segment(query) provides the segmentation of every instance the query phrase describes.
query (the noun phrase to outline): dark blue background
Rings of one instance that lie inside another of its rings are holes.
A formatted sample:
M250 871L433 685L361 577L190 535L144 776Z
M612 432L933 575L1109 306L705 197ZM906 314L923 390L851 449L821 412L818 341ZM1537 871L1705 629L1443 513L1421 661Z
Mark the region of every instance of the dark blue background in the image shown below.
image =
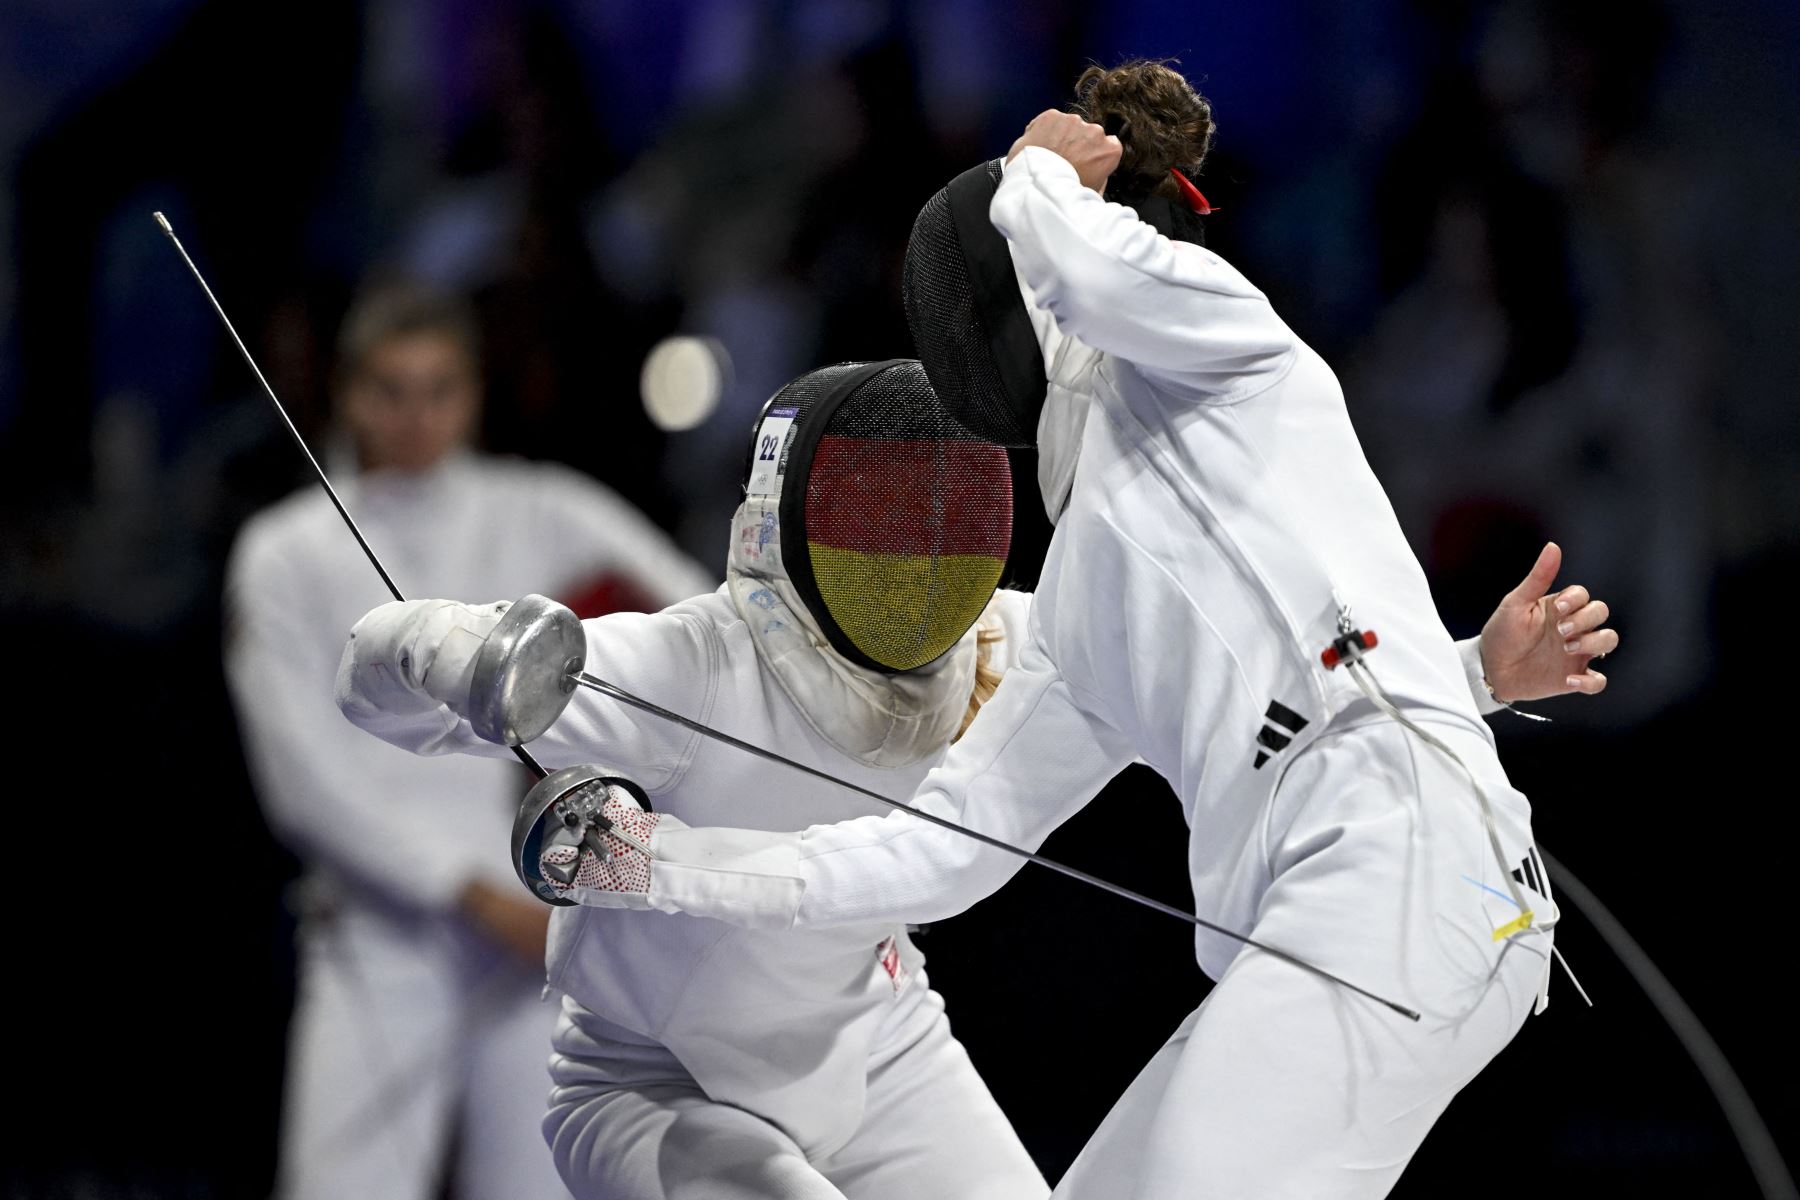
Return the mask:
M270 839L251 796L220 679L218 589L224 553L244 516L302 482L297 462L148 214L167 210L309 434L323 433L332 331L355 282L374 268L418 271L475 294L489 339L487 445L571 461L613 484L718 565L749 415L782 379L821 362L907 353L897 271L912 213L951 172L1004 148L1035 111L1060 104L1085 61L1174 54L1215 104L1220 137L1201 186L1220 209L1209 234L1340 371L1364 438L1457 634L1469 634L1550 535L1564 544L1571 574L1611 601L1626 642L1604 699L1546 705L1553 726L1498 720L1508 768L1535 803L1543 842L1608 899L1709 1023L1780 1139L1791 1142L1796 1100L1787 970L1792 781L1784 759L1800 466L1795 377L1800 247L1800 9L1787 2L1605 6L1507 0L1258 3L515 2L101 3L9 3L0 20L0 597L13 761L8 786L5 1187L17 1196L255 1196L269 1186L291 974L290 860ZM1580 918L1558 939L1600 1006L1588 1011L1559 979L1553 1005L1451 1109L1396 1195L1751 1196L1751 1178L1699 1076ZM1000 895L922 939L959 1034L1053 1180L1136 1070L1205 991L1181 926L1030 869ZM1185 905L1180 816L1160 780L1134 769L1050 843L1047 852ZM717 335L736 365L720 414L697 432L661 434L643 417L635 380L648 346L674 330ZM1024 460L1013 578L1029 584L1047 536Z

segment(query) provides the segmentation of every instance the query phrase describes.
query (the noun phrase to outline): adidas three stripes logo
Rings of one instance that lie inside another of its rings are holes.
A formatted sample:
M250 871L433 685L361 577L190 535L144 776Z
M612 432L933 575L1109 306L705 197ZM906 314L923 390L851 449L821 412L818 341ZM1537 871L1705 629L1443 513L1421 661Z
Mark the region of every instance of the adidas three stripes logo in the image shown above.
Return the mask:
M1265 715L1268 722L1259 732L1255 740L1259 747L1254 762L1254 768L1260 770L1269 760L1272 754L1284 750L1298 733L1308 725L1307 720L1278 701L1272 700Z

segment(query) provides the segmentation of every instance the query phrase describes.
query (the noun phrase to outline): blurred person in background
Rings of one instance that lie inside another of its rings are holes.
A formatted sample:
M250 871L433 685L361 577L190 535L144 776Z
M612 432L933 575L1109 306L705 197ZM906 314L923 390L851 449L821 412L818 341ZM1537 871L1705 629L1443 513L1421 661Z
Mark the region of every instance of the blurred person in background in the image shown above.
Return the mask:
M1581 7L1518 0L1442 17L1464 60L1426 92L1420 123L1397 145L1379 175L1375 243L1395 289L1348 368L1369 453L1407 533L1431 565L1441 605L1454 622L1476 619L1490 582L1476 564L1497 538L1522 546L1551 528L1567 539L1602 588L1667 646L1633 663L1630 687L1573 719L1624 727L1686 699L1707 673L1707 584L1735 536L1717 517L1732 487L1714 483L1733 389L1724 383L1741 356L1725 348L1742 337L1723 316L1722 246L1711 230L1737 224L1708 211L1719 197L1704 150L1676 145L1673 112L1658 112L1653 89L1665 59L1670 14L1652 3L1622 23Z
M454 1144L456 1193L471 1197L557 1196L563 1191L538 1131L549 1083L544 1064L556 1007L540 1002L547 909L518 888L506 858L512 807L527 781L515 768L456 760L422 763L361 734L337 714L329 697L345 631L381 594L381 585L325 496L311 485L246 524L226 573L226 669L254 777L272 826L304 862L299 963L276 1191L284 1197L434 1196ZM334 410L355 461L342 495L401 587L417 594L552 594L585 609L656 608L710 589L713 582L649 522L611 491L565 467L485 457L468 448L482 407L479 343L474 320L461 300L414 285L393 283L367 291L346 317L339 341ZM398 877L374 856L397 844L444 868L428 880Z

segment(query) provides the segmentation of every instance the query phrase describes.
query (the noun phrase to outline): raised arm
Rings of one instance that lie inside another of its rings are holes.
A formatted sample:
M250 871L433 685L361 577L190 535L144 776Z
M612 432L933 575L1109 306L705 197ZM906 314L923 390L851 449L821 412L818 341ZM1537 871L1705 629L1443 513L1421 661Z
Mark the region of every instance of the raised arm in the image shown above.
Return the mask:
M990 218L1009 243L1015 265L1035 304L1050 313L1063 333L1219 401L1233 400L1257 391L1289 363L1297 342L1263 295L1225 261L1201 247L1166 239L1128 207L1109 203L1084 181L1067 154L1081 155L1064 137L1056 150L1042 144L1068 133L1076 141L1104 136L1098 128L1068 113L1046 113L1037 118L1017 145L990 208Z

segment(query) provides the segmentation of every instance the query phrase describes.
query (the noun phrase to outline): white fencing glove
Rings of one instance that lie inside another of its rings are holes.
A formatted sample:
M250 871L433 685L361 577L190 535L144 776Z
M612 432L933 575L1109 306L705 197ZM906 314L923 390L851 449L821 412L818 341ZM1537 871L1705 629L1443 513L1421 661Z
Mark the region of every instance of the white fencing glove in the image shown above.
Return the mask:
M433 599L390 602L370 611L353 627L340 664L337 683L338 703L347 712L364 705L395 715L424 712L443 704L459 717L469 716L470 690L477 658L488 636L511 605L506 601L477 605Z

